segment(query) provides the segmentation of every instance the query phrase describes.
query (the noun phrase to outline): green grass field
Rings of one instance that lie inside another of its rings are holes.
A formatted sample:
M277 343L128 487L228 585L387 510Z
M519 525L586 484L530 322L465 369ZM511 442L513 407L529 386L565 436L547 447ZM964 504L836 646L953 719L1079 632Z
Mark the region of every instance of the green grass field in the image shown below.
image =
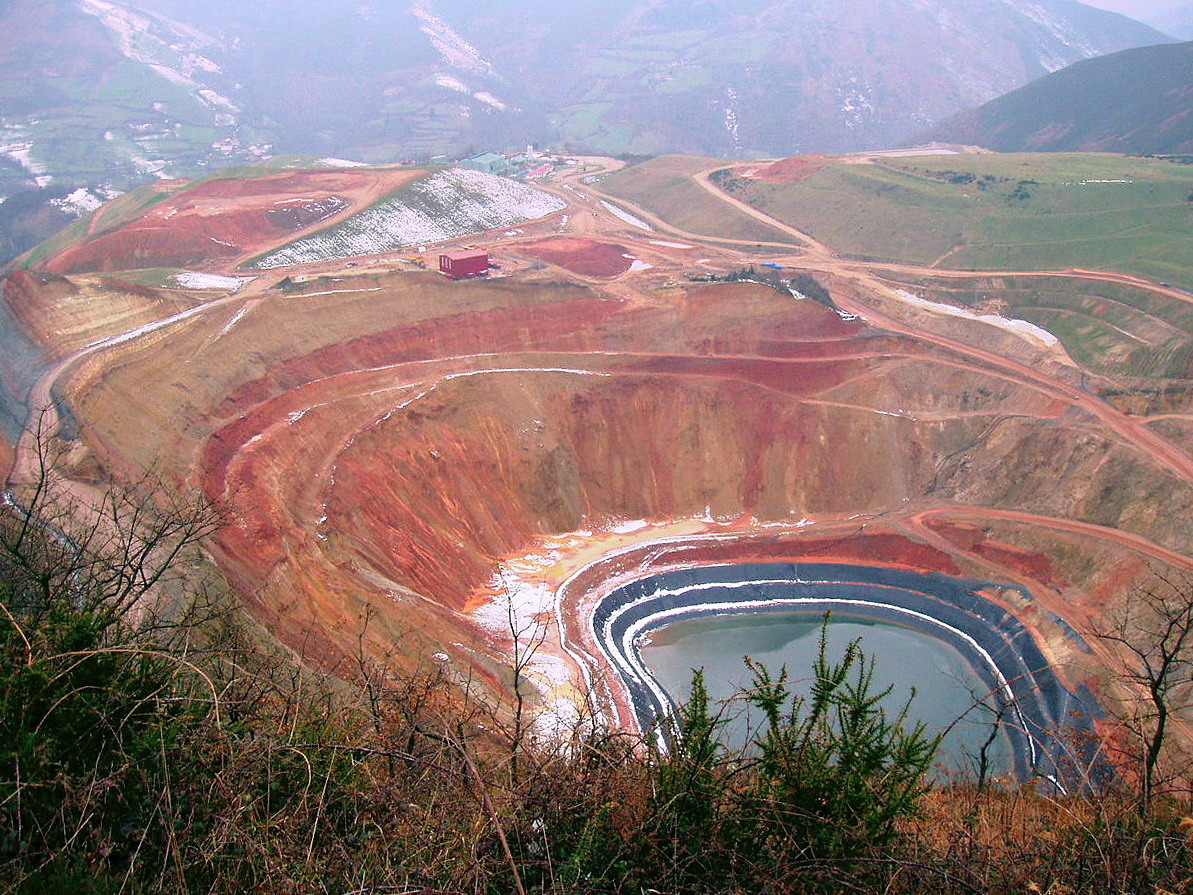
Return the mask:
M699 234L730 239L794 244L790 237L742 213L701 189L692 179L693 174L718 165L717 159L682 156L663 156L624 169L601 181L599 186L602 191L637 204L680 229Z
M1095 154L938 155L884 160L874 164L833 164L799 184L778 185L739 178L728 183L734 194L770 214L805 230L845 254L870 259L912 262L961 269L1047 270L1074 267L1123 271L1193 288L1193 167L1159 160Z
M1002 316L1030 321L1058 337L1071 357L1093 373L1149 379L1184 379L1193 374L1193 305L1127 286L1063 277L1000 277L965 280L931 278L909 283L910 291L929 299L967 306L983 312L995 311Z

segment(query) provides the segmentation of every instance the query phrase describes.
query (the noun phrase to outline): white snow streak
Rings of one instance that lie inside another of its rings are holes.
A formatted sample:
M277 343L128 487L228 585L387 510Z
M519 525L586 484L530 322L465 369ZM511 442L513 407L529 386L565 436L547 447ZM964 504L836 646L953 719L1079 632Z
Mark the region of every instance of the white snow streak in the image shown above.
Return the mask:
M941 314L972 320L997 327L1017 335L1026 337L1050 347L1058 345L1060 341L1055 335L1036 325L1024 320L1004 318L998 315L980 314L973 311L945 304L929 301L904 290L894 290L900 299L908 304Z
M601 204L612 214L619 219L630 225L645 231L654 231L650 225L634 215L618 206L605 200L601 200Z

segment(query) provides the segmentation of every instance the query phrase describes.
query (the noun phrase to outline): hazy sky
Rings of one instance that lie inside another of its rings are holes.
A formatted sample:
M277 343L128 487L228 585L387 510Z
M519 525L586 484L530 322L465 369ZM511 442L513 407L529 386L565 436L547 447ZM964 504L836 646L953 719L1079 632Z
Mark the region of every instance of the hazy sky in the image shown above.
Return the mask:
M1088 5L1111 10L1137 18L1143 18L1151 14L1165 11L1179 5L1175 0L1081 0Z

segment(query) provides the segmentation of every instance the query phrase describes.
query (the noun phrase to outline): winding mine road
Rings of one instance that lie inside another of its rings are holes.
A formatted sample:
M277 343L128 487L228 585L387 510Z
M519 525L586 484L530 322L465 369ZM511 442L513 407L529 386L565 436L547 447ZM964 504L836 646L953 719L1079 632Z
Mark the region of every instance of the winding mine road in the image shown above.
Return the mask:
M569 202L567 212L577 218L564 233L614 237L631 251L664 255L655 239L679 239L718 264L742 266L758 262L758 248L773 250L776 262L832 277L837 306L879 328L941 349L918 359L1001 377L1083 412L1083 425L1097 426L1193 487L1193 457L1149 426L1151 418L1132 417L1076 385L1078 367L1058 349L1047 349L1050 372L904 318L911 311L921 321L933 311L908 305L884 275L957 279L996 277L1069 277L1124 285L1193 305L1193 295L1125 274L1077 269L1046 271L957 271L928 266L850 260L810 235L724 192L711 179L714 168L692 175L697 187L732 208L791 238L794 244L718 238L677 228L635 203L604 194L581 173L563 173L547 188ZM314 477L304 482L299 475L279 485L277 513L296 512L309 524L319 509L304 502L312 481L331 475L336 454L359 422L366 428L383 414L419 401L429 390L455 378L516 372L609 374L619 360L635 357L631 352L594 352L582 366L565 351L459 355L336 374L352 385L339 392L321 379L277 397L271 420L234 447L235 453L212 483L219 492L254 463L254 440L264 448L274 439L282 440L295 416L342 401L361 399L360 418L342 427L340 440L328 439L324 453L310 460ZM63 358L39 378L29 394L30 422L18 444L8 479L10 486L36 478L37 439L57 432L59 422L53 402L57 384L83 364L170 336L173 330L206 315L227 313L232 325L286 275L285 268L259 276L242 291L205 302L158 321L101 339ZM1193 559L1137 534L1077 520L1046 517L1012 510L977 506L925 507L921 504L892 510L881 521L919 535L925 541L942 540L927 527L930 520L954 517L1022 525L1091 538L1176 567L1193 570ZM648 287L634 275L612 279L568 274L570 278L627 301L644 301ZM589 674L585 661L572 652L563 611L565 584L555 591L560 650L572 656L583 675ZM635 232L600 204L601 198L627 210L654 229ZM819 533L864 522L810 521ZM342 270L345 262L325 262L302 269L319 273ZM843 352L841 360L869 358L863 351ZM744 527L719 537L742 539L750 532ZM551 230L522 240L549 239L557 231ZM787 526L780 534L795 534L802 523ZM888 349L883 356L898 358L898 352ZM801 358L785 359L795 369Z
M907 323L865 301L837 293L833 299L843 309L868 321L875 326L936 344L1021 381L1058 394L1096 418L1127 443L1134 445L1183 481L1193 485L1193 457L1149 427L1146 420L1132 418L1082 389L1012 359ZM897 292L873 271L892 270L917 276L944 276L966 279L1013 276L1050 277L1072 277L1127 285L1193 305L1193 295L1131 275L1076 269L1048 271L944 271L934 267L854 261L841 257L815 237L726 193L713 183L710 176L722 166L697 172L692 179L701 189L740 212L793 237L803 248L793 257L782 260L852 282L859 293L877 296L897 308L901 303ZM640 207L610 196L604 196L648 218L659 230L692 241L702 240L709 250L708 238L673 228ZM589 186L595 195L605 195Z

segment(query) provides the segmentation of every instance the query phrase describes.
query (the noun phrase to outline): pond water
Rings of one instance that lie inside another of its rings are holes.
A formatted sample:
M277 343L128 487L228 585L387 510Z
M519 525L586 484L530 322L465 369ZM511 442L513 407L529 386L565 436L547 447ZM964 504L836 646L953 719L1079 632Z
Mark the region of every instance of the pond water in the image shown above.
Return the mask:
M792 678L809 678L819 643L819 627L825 611L833 613L830 655L841 655L849 641L860 635L863 649L875 658L875 683L896 685L888 703L891 713L899 713L913 686L920 692L913 703L914 715L937 731L960 719L948 735L940 763L947 768L968 772L991 730L988 722L999 712L1003 715L989 773L1009 772L1022 781L1036 777L1064 790L1062 775L1071 774L1075 735L1092 732L1091 700L1066 689L1034 639L1012 611L987 597L1004 589L990 582L895 568L823 562L761 562L678 568L633 580L610 591L594 607L590 628L598 647L620 677L640 729L652 730L663 746L669 734L654 724L685 696L693 667L704 667L711 693L725 697L750 680L741 658L746 654L776 670L786 663ZM975 699L998 691L999 698L985 701L1002 709L972 708ZM746 740L750 718L736 721L737 737ZM1077 756L1081 769L1088 764L1085 756Z
M909 722L924 721L930 733L946 733L938 758L940 766L963 773L973 772L979 752L990 736L994 701L965 658L949 644L928 634L899 625L836 613L830 621L827 641L829 660L842 658L849 643L858 638L866 656L873 659L875 691L894 685L883 705L889 716L898 715L915 689L908 717ZM654 630L642 647L641 657L665 690L677 702L688 698L693 669L702 667L711 697L725 700L748 685L752 677L742 658L747 655L776 674L785 664L793 693L807 694L814 662L817 656L823 617L815 613L791 612L760 615L726 615L691 618ZM760 719L757 710L751 714L742 700L735 700L728 712L727 738L736 744L744 743ZM1012 770L1011 744L1000 732L987 750L993 775Z

